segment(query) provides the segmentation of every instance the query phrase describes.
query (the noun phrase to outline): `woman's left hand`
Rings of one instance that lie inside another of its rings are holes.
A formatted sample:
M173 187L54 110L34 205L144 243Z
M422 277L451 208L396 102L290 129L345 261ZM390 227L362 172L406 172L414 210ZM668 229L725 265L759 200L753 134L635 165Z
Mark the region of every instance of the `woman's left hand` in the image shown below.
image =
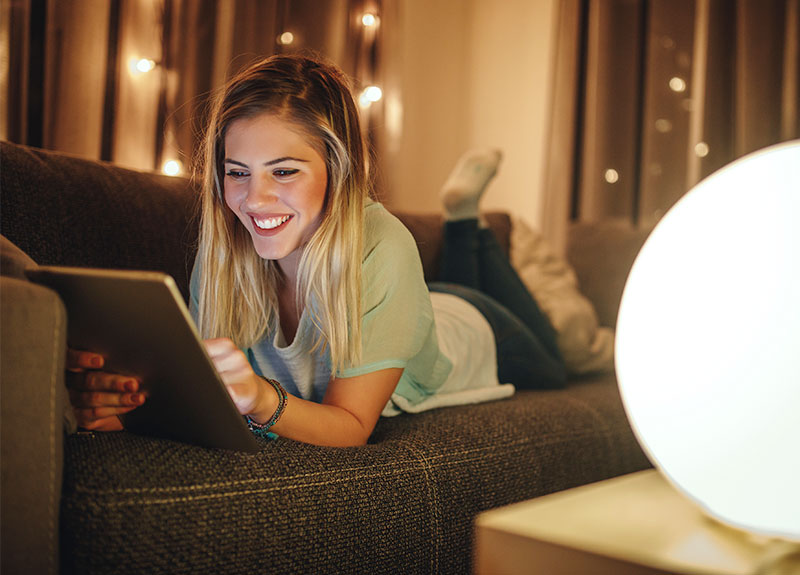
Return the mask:
M245 354L229 338L217 338L203 341L207 352L212 360L239 412L244 415L249 414L262 410L267 400L265 392L267 386L260 377L255 374Z

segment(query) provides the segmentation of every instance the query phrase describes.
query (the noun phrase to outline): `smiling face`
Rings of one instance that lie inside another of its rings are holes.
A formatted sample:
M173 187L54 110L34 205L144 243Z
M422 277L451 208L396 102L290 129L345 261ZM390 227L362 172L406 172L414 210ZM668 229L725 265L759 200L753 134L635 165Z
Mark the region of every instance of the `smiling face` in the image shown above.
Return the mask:
M254 117L238 119L230 124L225 135L224 194L225 202L250 233L256 253L263 259L276 260L285 274L294 276L303 247L320 225L328 181L326 161L294 125L272 114L262 114Z

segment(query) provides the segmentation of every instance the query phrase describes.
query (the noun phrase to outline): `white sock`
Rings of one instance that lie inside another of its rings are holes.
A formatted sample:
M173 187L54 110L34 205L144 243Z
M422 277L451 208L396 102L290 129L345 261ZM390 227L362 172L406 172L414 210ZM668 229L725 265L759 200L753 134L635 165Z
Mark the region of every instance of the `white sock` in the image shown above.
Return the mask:
M496 173L502 157L501 151L494 149L468 151L460 158L441 190L440 194L444 208L446 220L456 220L477 218L479 213L478 206L480 199L488 184Z

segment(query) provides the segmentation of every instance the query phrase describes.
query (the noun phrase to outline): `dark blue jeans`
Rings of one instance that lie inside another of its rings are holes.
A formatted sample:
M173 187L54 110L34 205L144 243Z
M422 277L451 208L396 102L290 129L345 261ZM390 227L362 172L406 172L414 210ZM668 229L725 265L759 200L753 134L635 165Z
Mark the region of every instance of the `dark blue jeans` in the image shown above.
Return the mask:
M431 291L449 293L461 297L476 307L491 325L495 337L498 363L498 377L501 383L512 383L519 389L548 389L564 387L566 379L566 369L556 342L556 332L512 266L490 229L479 228L477 220L460 220L445 223L439 282L428 284Z

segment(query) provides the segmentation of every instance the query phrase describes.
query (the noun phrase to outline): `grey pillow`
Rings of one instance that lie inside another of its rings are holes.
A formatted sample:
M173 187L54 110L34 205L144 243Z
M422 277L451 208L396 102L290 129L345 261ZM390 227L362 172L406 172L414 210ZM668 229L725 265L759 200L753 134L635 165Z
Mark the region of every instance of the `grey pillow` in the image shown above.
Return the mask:
M0 275L26 280L25 270L38 267L38 264L21 249L5 237L0 234ZM68 435L77 431L77 422L72 409L68 401L64 404L63 421L63 426L64 430Z
M38 265L22 250L12 242L0 234L0 275L15 277L21 279L26 279L24 272L27 269L38 267Z

